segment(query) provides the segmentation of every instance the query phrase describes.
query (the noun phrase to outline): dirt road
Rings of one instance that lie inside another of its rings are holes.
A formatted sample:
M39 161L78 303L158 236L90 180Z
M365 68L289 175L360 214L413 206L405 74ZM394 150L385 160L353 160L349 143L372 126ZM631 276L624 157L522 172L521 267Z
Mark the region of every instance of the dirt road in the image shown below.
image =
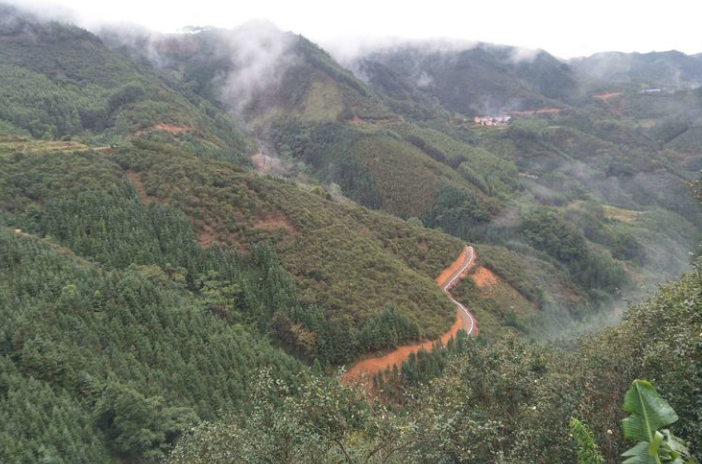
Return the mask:
M457 315L456 320L451 329L440 337L443 346L462 329L466 331L468 335L477 335L477 324L473 316L466 307L457 301L451 296L450 291L462 277L466 275L475 262L475 252L471 246L466 246L454 263L442 272L435 280L440 287L457 307ZM431 340L422 343L398 347L386 355L370 358L360 361L351 367L341 379L344 384L372 379L373 375L395 365L399 368L403 361L407 360L411 353L415 353L421 350L432 351L436 340Z

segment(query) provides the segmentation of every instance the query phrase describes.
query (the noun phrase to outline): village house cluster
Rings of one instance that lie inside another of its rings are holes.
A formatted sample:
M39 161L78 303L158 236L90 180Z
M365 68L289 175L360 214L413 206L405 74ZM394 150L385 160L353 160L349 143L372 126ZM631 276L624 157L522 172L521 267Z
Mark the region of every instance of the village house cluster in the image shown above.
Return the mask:
M509 122L512 116L497 116L499 117L491 116L474 116L474 124L481 126L506 126Z

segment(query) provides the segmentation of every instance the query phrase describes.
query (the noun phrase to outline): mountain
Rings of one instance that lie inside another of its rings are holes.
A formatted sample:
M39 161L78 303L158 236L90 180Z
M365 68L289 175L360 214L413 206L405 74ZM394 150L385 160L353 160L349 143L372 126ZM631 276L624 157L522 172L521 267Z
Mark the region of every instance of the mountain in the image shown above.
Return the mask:
M465 49L409 45L369 53L350 65L357 77L309 40L279 30L269 24L248 23L235 30L206 29L183 35L145 36L139 42L104 39L125 54L155 63L155 71L165 79L188 87L224 111L238 113L255 135L259 148L253 163L286 178L323 184L328 192L338 192L361 205L441 229L464 240L481 242L516 253L537 267L568 275L568 282L560 286L546 286L547 276L531 274L517 276L504 261L486 259L510 287L518 289L541 310L535 317L530 310L517 317L521 331L540 326L527 320L543 318L555 300L553 322L582 313L584 306L604 304L616 290L632 281L655 281L661 270L673 276L686 266L686 250L694 246L699 210L682 185L696 177L674 156L642 134L621 124L602 125L603 109L589 103L590 81L583 80L569 65L542 51L528 53L517 48L483 44ZM457 88L465 88L465 104L469 106L492 94L506 102L516 94L537 96L541 103L557 106L514 113L514 127L491 129L477 127L448 111L454 109L435 92L455 93ZM559 238L577 249L586 268L574 265L573 255L543 237L549 227L536 228L534 237L524 234L532 221L548 211L552 234L566 226L568 238ZM609 223L608 212L620 210L651 220ZM512 317L486 300L498 327ZM654 224L658 214L671 214L672 228L664 232ZM418 85L419 72L437 72L430 89ZM661 192L654 198L644 193L650 185ZM596 203L612 209L584 212ZM538 287L547 288L543 294L533 289Z
M702 236L699 204L700 89L688 88L641 94L641 84L590 74L545 52L491 45L409 44L369 51L343 66L317 44L261 21L230 30L202 28L164 35L137 28L108 27L94 33L67 23L46 21L14 7L0 6L0 319L0 462L218 463L240 459L249 462L575 462L577 450L566 424L574 416L588 422L608 461L614 461L628 445L618 432L622 397L634 378L649 378L680 414L674 431L700 450L698 315L699 275L689 262ZM351 386L343 368L359 361L377 366L376 375ZM456 311L466 311L477 324L467 337ZM692 273L659 290L650 302L651 288L688 270ZM654 61L650 67L664 76L667 62ZM628 300L644 302L624 310Z
M236 58L241 52L231 39L242 31L207 31L169 40L182 42L165 54L166 72L174 74L215 103L225 108L238 108L257 134L262 154L307 164L315 169L317 177L340 186L345 195L365 206L382 209L404 217L421 216L431 209L441 188L453 187L463 191L466 197L479 204L487 200L475 185L444 166L404 137L390 133L385 127L395 124L403 128L402 118L391 110L382 97L337 63L324 51L304 38L267 30L266 34L284 42L285 58L280 66L276 82L265 88L243 89L236 90L224 82L238 82L242 69ZM419 184L425 185L425 192L418 198L413 198L405 188ZM389 155L381 162L371 162L373 153L381 151ZM408 164L404 173L395 169L399 160ZM315 154L320 148L324 150L322 157ZM239 98L230 100L232 94L237 94ZM157 42L156 49L166 47ZM201 70L194 74L191 69Z
M589 57L571 60L571 64L577 71L589 76L605 81L621 83L636 83L643 86L656 87L663 87L669 89L680 89L696 87L702 84L702 62L698 56L691 56L674 50L663 52L637 53L608 52L595 54Z
M69 24L41 21L10 6L2 6L3 21L0 25L0 72L4 84L0 93L2 112L0 116L7 131L39 138L79 137L103 144L120 144L133 138L150 138L184 148L210 158L240 160L249 152L248 140L228 117L201 98L181 87L168 85L150 70L111 50L94 34Z
M247 187L253 179L232 186L249 204L241 212L219 201L203 204L201 187L182 177L163 177L165 161L126 169L133 185L151 201L172 201L176 186L178 203L203 247L216 243L243 251L252 243L275 241L283 267L294 276L306 303L320 305L332 315L348 305L350 324L360 331L365 321L386 306L402 306L406 316L423 327L416 335L437 335L450 321L450 313L431 317L424 307L440 305L441 295L428 283L406 285L423 291L403 300L379 287L364 297L357 293L371 287L356 266L345 272L356 285L345 288L338 279L351 258L318 256L319 244L334 236L321 220L307 229L298 225L303 211L310 208L352 230L359 221L371 230L344 235L351 241L341 249L358 251L369 235L379 238L381 248L366 252L392 261L387 249L390 218L373 228L367 219L346 223L349 210L325 208L351 201L457 237L434 238L444 245L431 248L431 268L412 258L418 248L406 248L399 274L411 263L431 278L455 255L461 239L494 247L493 252L568 276L562 286L546 286L547 274L516 274L508 261L482 258L511 287L542 311L524 313L518 329L529 332L539 325L525 322L555 310L553 319L581 317L586 307L605 305L619 289L635 281L654 281L662 268L670 276L685 268L685 252L694 245L700 214L682 185L695 177L675 151L664 148L627 124L622 114L602 123L606 109L575 99L585 87L570 67L545 52L482 44L466 49L409 46L372 52L352 67L366 83L309 40L276 29L269 24L250 23L234 30L204 29L185 34L151 35L141 31L104 30L100 37L70 25L42 22L15 11L7 24L3 54L23 73L43 79L70 115L105 108L104 126L86 126L92 119L78 117L71 127L59 124L40 135L47 138L76 137L76 143L59 149L122 151L143 138L160 143L142 156L149 161L159 151L164 160L186 152L248 168L251 163L302 187L254 201L253 191L277 191L271 186ZM463 94L466 109L493 95L503 103L516 98L561 105L549 113L516 112L509 128L481 128L450 112L455 110L440 95ZM26 138L6 145L6 150L46 152L51 147L28 139L32 129L13 112L2 118L6 131ZM487 301L496 332L511 316ZM6 99L17 98L18 77L7 81ZM77 90L79 84L107 97L93 101ZM117 98L109 91L120 84L127 102L108 106ZM28 93L22 99L22 110L40 111ZM616 221L616 210L642 219L633 222ZM331 199L316 206L305 189ZM350 360L364 351L354 348L333 361ZM655 223L663 215L671 228L662 231ZM437 74L420 86L422 72ZM198 173L197 168L185 163L180 169ZM656 188L658 196L646 195L647 188ZM199 174L208 179L216 174L206 170ZM71 62L70 73L58 72ZM213 197L229 198L223 191Z
M189 34L164 36L141 36L135 40L144 47L135 46L134 40L127 41L106 35L113 45L132 54L140 54L143 58L156 57L161 71L184 83L212 102L235 110L257 125L262 125L281 113L292 113L303 120L318 122L350 119L355 115L362 118L391 117L375 94L350 72L337 64L327 53L304 37L281 31L271 24L251 22L232 30L206 29Z
M358 58L352 66L358 67L371 83L381 80L375 73L381 72L380 64L413 85L428 97L437 99L446 109L470 116L478 114L501 115L514 111L563 106L577 97L578 77L567 64L542 51L527 52L513 47L480 44L466 48L443 47L438 44L409 45L372 51Z

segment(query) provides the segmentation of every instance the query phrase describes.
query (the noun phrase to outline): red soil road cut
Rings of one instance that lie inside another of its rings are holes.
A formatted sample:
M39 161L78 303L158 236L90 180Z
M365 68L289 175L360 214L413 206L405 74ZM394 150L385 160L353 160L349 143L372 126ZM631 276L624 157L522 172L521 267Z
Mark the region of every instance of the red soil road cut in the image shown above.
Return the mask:
M168 123L163 122L155 124L146 130L139 130L135 132L134 136L142 136L145 132L158 131L164 131L169 133L173 135L176 135L182 132L189 132L193 129L189 126L180 126Z
M470 335L476 336L478 332L477 323L472 314L460 303L453 298L449 292L462 277L466 276L475 261L475 252L471 246L466 246L458 258L435 279L437 283L457 307L457 313L456 320L450 330L440 337L441 344L446 345L451 337L455 337L459 330L463 329ZM373 375L395 365L400 366L402 362L408 359L411 353L415 353L421 350L430 351L434 348L435 339L421 343L399 347L385 355L366 359L358 362L347 371L342 378L342 383L346 384L371 380Z
M607 93L602 93L594 94L592 98L603 101L607 101L621 96L621 92L605 92Z

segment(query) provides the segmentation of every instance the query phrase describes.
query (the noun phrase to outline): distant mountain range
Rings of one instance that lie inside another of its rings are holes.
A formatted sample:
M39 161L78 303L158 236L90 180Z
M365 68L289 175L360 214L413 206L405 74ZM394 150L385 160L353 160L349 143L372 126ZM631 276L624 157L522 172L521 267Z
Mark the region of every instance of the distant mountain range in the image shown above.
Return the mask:
M674 90L696 87L702 85L702 54L689 55L676 51L669 51L665 52L637 53L606 52L598 53L589 57L571 60L571 64L574 69L588 76L601 80L620 83L638 83L653 86L665 87Z
M358 56L349 63L370 85L397 98L400 94L416 100L417 90L425 97L436 98L445 108L470 115L479 113L498 114L538 107L561 106L578 103L585 95L584 89L615 84L628 84L674 91L702 85L702 55L688 55L675 51L640 54L615 52L598 53L589 57L561 60L542 50L527 52L515 47L480 44L463 49L447 47L441 48L432 41L371 50ZM413 86L413 91L406 90L408 85Z

